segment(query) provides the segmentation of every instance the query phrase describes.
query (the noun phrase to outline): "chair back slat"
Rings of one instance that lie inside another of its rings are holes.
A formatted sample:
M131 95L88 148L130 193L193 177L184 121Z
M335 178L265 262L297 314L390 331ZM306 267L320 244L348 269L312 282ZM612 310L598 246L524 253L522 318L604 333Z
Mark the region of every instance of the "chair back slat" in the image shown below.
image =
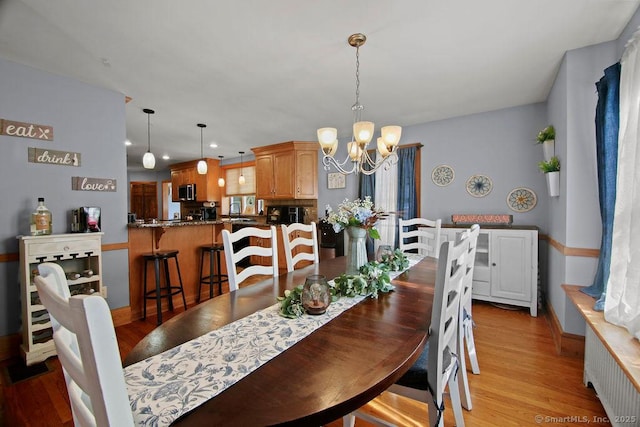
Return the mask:
M288 225L281 225L282 237L288 272L292 272L299 261L310 261L317 264L319 261L317 230L315 222L312 222L308 225L299 223L295 223ZM298 247L309 249L299 251L294 255ZM291 237L296 235L296 233L305 233L305 235L300 235L292 239Z
M403 251L417 250L420 255L439 258L441 223L441 219L433 220L422 218L415 218L407 220L399 218L399 248Z
M249 277L256 275L270 275L276 278L279 274L278 267L277 235L275 226L270 226L269 229L262 229L255 227L245 227L233 232L226 230L222 230L223 243L230 291L234 291L238 289L239 284ZM256 256L271 260L271 265L252 265L243 268L239 268L238 263L250 256ZM249 245L242 248L234 249L234 243L246 238L253 239L257 242L262 242L269 241L268 245L255 244L250 241Z

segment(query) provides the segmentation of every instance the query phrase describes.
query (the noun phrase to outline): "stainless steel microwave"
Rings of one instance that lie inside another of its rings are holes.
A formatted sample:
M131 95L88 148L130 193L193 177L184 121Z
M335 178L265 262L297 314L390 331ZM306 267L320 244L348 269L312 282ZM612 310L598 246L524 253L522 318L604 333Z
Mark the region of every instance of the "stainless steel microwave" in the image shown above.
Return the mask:
M180 185L178 188L178 197L182 202L182 200L187 201L196 200L196 184L188 184L186 185Z

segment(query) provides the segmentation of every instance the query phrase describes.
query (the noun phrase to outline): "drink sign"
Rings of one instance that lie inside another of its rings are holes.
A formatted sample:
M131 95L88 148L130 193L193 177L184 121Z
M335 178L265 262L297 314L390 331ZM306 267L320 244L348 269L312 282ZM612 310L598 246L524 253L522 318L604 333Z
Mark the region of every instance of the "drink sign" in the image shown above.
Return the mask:
M81 191L115 192L117 188L116 179L93 178L87 177L72 177L72 190Z
M75 152L52 150L29 147L28 150L28 161L34 163L39 163L79 167L81 160L81 154Z
M6 120L7 119L0 119L0 135L4 135L28 138L42 140L53 141L53 127L44 125Z

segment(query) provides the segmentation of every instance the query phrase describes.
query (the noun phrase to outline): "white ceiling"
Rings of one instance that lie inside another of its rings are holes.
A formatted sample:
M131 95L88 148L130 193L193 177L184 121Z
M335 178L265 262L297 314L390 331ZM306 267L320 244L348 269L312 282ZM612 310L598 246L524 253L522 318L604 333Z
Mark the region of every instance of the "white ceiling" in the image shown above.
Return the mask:
M238 157L238 151L250 152L251 147L291 140L316 140L316 128L327 126L338 127L340 142L350 137L351 107L355 100L355 49L346 44L349 34L361 32L369 38L360 51L360 101L365 107L363 118L376 122L376 129L387 124L411 125L440 119L545 101L565 51L616 39L637 8L640 0L321 0L108 0L0 0L0 57L117 91L133 99L126 106L127 137L134 143L128 149L128 165L137 167L147 147L147 117L142 108L157 110L151 118L151 145L159 169L168 164L200 157L200 131L196 123L206 123L205 142L216 141L218 149L205 147L206 157ZM165 153L172 157L167 163L158 157Z

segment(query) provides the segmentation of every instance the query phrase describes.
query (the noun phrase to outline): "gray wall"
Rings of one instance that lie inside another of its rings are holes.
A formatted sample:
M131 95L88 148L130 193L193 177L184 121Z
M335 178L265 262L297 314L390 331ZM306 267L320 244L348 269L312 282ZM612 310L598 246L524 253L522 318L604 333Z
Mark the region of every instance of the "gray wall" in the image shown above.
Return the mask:
M127 188L125 138L125 100L122 94L87 85L72 79L44 72L0 59L0 117L10 120L53 126L55 139L49 142L9 136L0 136L0 194L2 201L0 208L0 253L18 253L17 235L29 233L29 216L37 204L37 198L42 196L52 213L54 234L70 232L69 213L72 208L82 206L99 206L102 210L103 243L119 243L127 241L126 218L126 200ZM18 332L20 326L19 315L20 307L17 262L0 263L0 336ZM127 306L129 300L127 250L111 251L103 260L104 282L109 288L109 304L111 308ZM81 153L81 168L28 163L27 157L27 147L47 148ZM80 176L117 179L117 191L105 193L71 190L71 176Z

